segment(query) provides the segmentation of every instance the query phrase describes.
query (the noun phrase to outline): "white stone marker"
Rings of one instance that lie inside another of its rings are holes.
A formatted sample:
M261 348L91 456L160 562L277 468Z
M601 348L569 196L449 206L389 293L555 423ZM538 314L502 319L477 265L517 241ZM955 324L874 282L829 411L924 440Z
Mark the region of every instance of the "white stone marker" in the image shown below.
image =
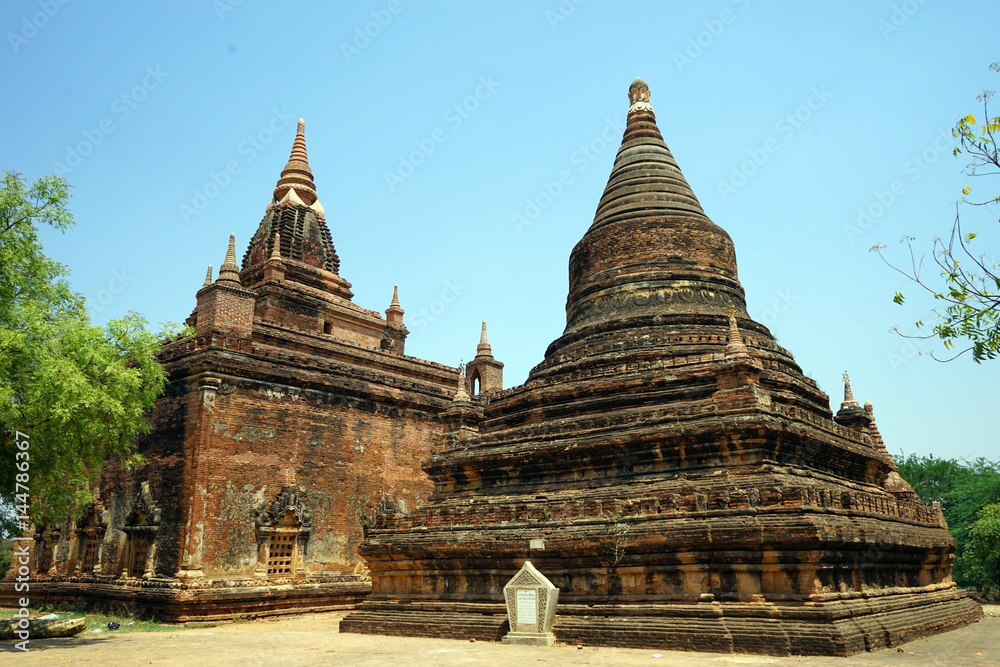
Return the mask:
M510 644L550 646L555 642L555 635L550 631L554 622L559 590L527 560L523 567L503 588L511 631L503 637L503 643Z

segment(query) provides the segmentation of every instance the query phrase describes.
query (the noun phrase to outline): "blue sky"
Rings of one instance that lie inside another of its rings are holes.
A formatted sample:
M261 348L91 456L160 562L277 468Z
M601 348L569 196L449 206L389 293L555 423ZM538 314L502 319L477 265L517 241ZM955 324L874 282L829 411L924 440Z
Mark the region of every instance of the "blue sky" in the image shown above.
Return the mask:
M767 326L839 407L846 368L858 400L871 400L889 450L952 457L997 456L994 410L997 362L939 364L926 355L940 345L905 341L888 330L928 319L933 304L910 287L905 308L890 301L905 282L868 250L881 241L894 261L908 261L900 237L914 235L919 252L949 231L962 186L971 184L948 132L960 115L982 113L976 95L1000 82L987 66L997 58L993 3L921 0L824 3L732 1L599 3L594 0L486 3L385 0L345 3L252 1L103 3L10 0L0 7L0 70L7 93L0 111L2 168L20 170L28 179L58 171L74 185L75 230L44 236L47 252L70 267L72 286L87 297L97 323L136 309L153 322L181 321L191 312L208 264L221 265L231 232L242 255L287 158L299 116L305 118L309 159L345 277L353 286L356 304L382 311L397 283L409 330L407 353L452 365L473 356L483 318L509 387L521 383L564 327L568 253L590 225L622 135L629 82L641 75L649 84L660 130L710 217L733 236L751 315ZM964 223L994 262L1000 241L995 211L970 212Z

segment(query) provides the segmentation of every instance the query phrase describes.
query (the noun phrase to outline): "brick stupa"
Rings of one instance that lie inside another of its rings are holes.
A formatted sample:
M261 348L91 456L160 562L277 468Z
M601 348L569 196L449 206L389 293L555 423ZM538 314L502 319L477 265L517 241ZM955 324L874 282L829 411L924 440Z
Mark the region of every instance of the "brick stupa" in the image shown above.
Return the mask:
M445 418L445 431L425 467L435 484L430 503L408 515L381 515L360 549L374 582L371 596L340 624L344 632L496 639L506 632L502 587L527 559L560 589L555 635L567 643L729 652L850 655L967 624L981 617L981 608L951 581L954 546L939 508L924 506L897 473L868 410L848 396L835 416L825 395L765 327L748 316L731 237L708 218L659 133L645 82L632 83L626 131L593 223L570 255L567 326L523 384L485 402L459 392Z

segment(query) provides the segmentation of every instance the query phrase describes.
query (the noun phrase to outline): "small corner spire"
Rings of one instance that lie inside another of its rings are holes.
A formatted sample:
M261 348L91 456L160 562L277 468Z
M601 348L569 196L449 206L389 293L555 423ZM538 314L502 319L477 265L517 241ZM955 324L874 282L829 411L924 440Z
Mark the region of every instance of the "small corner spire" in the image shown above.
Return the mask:
M490 343L488 342L487 329L487 325L485 320L482 321L481 336L480 341L477 347L477 356L492 356L492 351Z
M239 272L239 267L236 263L235 254L235 235L231 233L224 263L221 265L217 282L241 284Z
M385 311L387 322L395 324L401 324L403 320L403 314L406 312L401 308L398 296L398 285L394 285L393 294L389 308Z
M212 276L213 266L209 263L207 270L206 276L203 285L203 287L211 286L212 282Z
M280 232L275 232L274 237L272 251L270 257L271 260L281 260L282 258L280 250Z
M729 329L728 342L725 349L726 356L744 356L749 354L746 346L739 331L736 319L737 310L734 304L730 301L728 309L728 315Z
M453 399L453 402L470 402L471 398L466 388L466 383L467 383L464 363L460 362L459 367L459 375L457 391Z
M850 407L855 407L860 408L860 406L853 395L850 383L849 374L847 370L845 370L842 377L844 384L844 400L841 406L841 410Z

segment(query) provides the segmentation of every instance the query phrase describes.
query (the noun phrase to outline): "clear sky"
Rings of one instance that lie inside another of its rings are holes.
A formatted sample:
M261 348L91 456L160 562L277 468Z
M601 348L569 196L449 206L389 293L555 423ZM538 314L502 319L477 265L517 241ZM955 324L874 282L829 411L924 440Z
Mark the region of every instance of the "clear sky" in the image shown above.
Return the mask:
M221 265L231 232L242 256L291 148L297 119L304 117L309 158L345 278L353 284L356 304L383 311L397 282L408 328L407 353L454 365L475 355L481 320L486 319L495 356L506 363L505 386L520 384L564 327L568 255L591 222L623 133L629 83L638 75L648 81L660 130L710 217L733 236L751 315L768 327L839 408L845 368L859 401L870 400L890 452L999 458L995 421L997 362L940 364L925 355L941 345L906 342L889 329L928 319L933 303L910 288L908 306L895 306L890 297L905 284L868 249L882 241L896 262L908 261L900 237L912 235L920 252L949 232L962 186L981 184L965 176L949 131L959 116L983 113L975 98L985 88L998 88L995 3L934 0L638 2L618 3L576 0L490 3L381 0L345 3L239 1L94 3L60 0L7 0L0 5L0 73L6 95L0 110L1 165L29 178L60 172L74 185L75 230L44 236L47 253L71 267L71 285L87 297L97 323L136 309L152 322L181 321L191 312L208 264ZM976 243L996 262L1000 241L996 210L968 216L965 227L982 233Z

